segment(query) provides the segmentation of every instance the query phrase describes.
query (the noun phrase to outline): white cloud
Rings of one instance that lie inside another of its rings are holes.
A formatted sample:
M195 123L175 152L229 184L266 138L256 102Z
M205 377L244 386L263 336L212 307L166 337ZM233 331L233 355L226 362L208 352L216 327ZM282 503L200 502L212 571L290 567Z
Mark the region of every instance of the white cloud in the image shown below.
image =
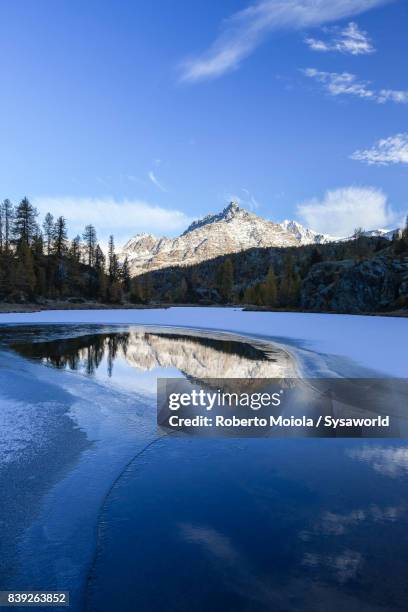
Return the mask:
M358 460L367 464L373 468L377 472L385 476L396 478L404 476L408 473L408 447L404 446L394 447L389 448L378 446L367 446L360 449L349 449L346 453L350 458Z
M389 0L321 0L261 0L237 12L224 21L221 33L210 47L202 55L184 62L181 67L181 80L191 82L219 77L224 74L239 67L240 63L254 51L271 32L282 29L289 30L299 30L320 25L353 16L386 3Z
M353 153L351 157L352 159L365 162L370 165L387 165L401 163L408 164L408 133L401 133L394 136L379 140L371 148L363 150L358 150Z
M325 85L325 89L330 95L334 96L347 94L348 95L353 95L362 98L373 98L375 94L369 87L369 83L364 81L359 81L355 75L346 72L340 73L332 73L320 71L314 68L308 68L303 71L304 75L317 81Z
M359 552L351 550L346 550L338 555L325 555L305 552L303 560L303 564L309 566L309 567L326 566L332 571L340 583L344 583L349 580L354 579L363 562L363 556Z
M206 548L215 556L226 562L230 563L239 562L240 556L230 539L221 533L210 527L188 524L181 524L180 529L183 536L189 543L195 543L200 544Z
M402 104L408 104L408 90L399 90L381 89L377 95L377 99L378 103L385 103L389 101Z
M387 102L392 102L402 104L408 103L408 91L396 90L387 90L383 89L378 91L372 88L369 81L358 80L357 76L351 73L345 72L341 73L320 71L314 68L308 68L301 71L305 76L323 84L325 89L331 96L350 95L373 101L379 104L383 104Z
M149 180L160 190L163 192L165 192L167 191L165 187L159 181L153 171L149 171L148 176Z
M356 227L361 227L367 230L386 227L394 222L395 216L387 202L387 197L382 191L373 187L355 187L351 186L326 192L322 200L315 198L297 205L297 212L307 226L318 232L344 237L352 235Z
M193 220L181 211L170 209L165 209L140 200L117 200L113 198L61 197L36 197L32 201L39 211L42 217L49 211L56 217L62 215L67 219L69 232L71 237L82 233L85 225L94 224L102 244L106 243L110 234L114 234L116 242L118 246L126 242L129 238L138 233L144 232L162 235L177 234L184 230Z
M314 524L310 530L304 530L299 533L299 537L305 542L310 541L314 538L320 538L321 535L328 536L342 536L357 527L364 522L372 522L376 523L381 522L395 522L399 516L406 514L406 509L404 505L383 507L373 504L364 509L356 509L346 514L342 514L329 511L324 511ZM345 452L349 455L349 450Z
M335 34L331 40L322 40L308 37L305 41L313 51L327 52L331 51L354 55L369 54L374 52L375 50L368 36L367 32L360 30L356 23L351 22L342 31L337 28L333 28L329 31Z

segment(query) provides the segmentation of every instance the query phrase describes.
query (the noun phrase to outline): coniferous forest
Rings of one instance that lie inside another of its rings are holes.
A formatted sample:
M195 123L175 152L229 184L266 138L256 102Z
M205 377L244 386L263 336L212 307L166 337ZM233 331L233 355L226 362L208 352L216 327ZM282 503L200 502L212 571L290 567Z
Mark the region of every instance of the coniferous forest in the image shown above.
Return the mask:
M231 254L191 266L166 268L142 275L132 281L134 294L143 296L143 290L155 303L232 304L274 310L278 309L323 312L341 312L348 313L393 312L406 313L408 308L408 222L404 230L395 232L392 242L386 238L366 236L361 229L357 229L353 239L323 244L281 248L255 248Z
M110 236L106 255L98 243L97 232L92 224L87 225L81 234L69 240L66 219L62 216L55 218L48 212L41 221L37 209L24 197L16 206L6 199L0 204L0 301L10 304L29 304L49 306L55 303L73 307L82 303L159 305L182 304L236 304L261 308L329 312L367 312L406 311L408 307L408 225L390 241L380 237L367 237L358 229L353 240L288 248L257 248L228 255L187 267L171 267L149 272L131 279L127 258L121 261L115 251L114 237Z
M67 223L63 215L56 218L49 212L40 224L38 212L28 199L24 198L16 207L7 198L0 206L0 300L12 303L40 303L47 300L67 300L72 302L91 301L117 303L122 301L124 293L129 292L130 278L126 260L120 265L115 251L113 235L110 237L108 253L106 257L98 243L96 229L91 225L87 225L82 234L69 241Z

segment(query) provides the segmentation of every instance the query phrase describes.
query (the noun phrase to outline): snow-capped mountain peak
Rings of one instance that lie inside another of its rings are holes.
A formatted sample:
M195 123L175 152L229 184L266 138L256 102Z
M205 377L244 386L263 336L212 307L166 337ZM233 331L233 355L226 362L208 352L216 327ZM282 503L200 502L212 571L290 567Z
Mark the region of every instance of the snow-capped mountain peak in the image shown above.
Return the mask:
M224 221L228 222L235 218L249 214L246 210L240 207L237 202L233 201L219 213L215 214L209 214L202 218L197 220L193 221L188 228L184 231L182 235L186 235L188 233L206 225L219 222L220 221Z
M300 245L311 244L315 243L317 244L321 244L333 241L338 240L338 238L324 234L319 233L305 227L297 221L291 220L285 220L280 223L281 227L294 235L298 240Z
M272 222L242 208L236 202L232 202L219 213L209 214L193 223L179 236L175 238L162 237L158 238L150 234L138 234L128 241L123 250L122 257L127 256L132 275L136 276L145 272L167 267L193 265L219 256L238 252L252 248L297 246L307 244L327 242L334 239L311 231L294 221L285 221L281 224Z
M274 223L242 208L236 202L232 202L219 213L207 215L195 221L177 238L159 237L145 233L138 234L128 241L121 254L121 258L127 257L132 275L136 276L151 271L167 267L192 265L224 255L254 248L283 247L300 246L312 244L322 244L334 241L349 240L356 237L340 238L316 232L293 220L285 220L280 223ZM396 230L389 232L385 230L373 230L364 234L368 236L377 236L391 239Z

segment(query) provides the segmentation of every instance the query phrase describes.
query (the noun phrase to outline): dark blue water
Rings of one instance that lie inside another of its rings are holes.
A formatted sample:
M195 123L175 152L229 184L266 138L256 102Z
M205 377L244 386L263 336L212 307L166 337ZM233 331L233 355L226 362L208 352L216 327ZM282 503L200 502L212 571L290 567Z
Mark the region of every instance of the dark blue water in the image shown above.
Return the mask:
M149 448L139 460L131 465L112 493L103 510L98 538L98 549L89 584L88 605L90 610L190 611L223 610L263 611L268 610L406 610L408 602L408 508L407 501L408 448L406 444L332 440L212 440L168 438Z
M18 354L38 365L26 371L20 366L18 382L0 397L15 402L18 415L30 401L39 414L47 405L44 433L50 421L53 426L44 438L43 448L8 461L9 484L17 495L8 494L0 518L8 516L7 549L0 563L22 589L25 576L34 576L39 586L70 584L74 610L134 612L247 611L402 611L408 609L408 482L408 444L404 441L320 439L206 439L163 434L155 429L143 431L143 420L152 428L154 414L142 408L151 406L157 375L200 376L221 368L228 373L290 371L293 365L284 351L230 339L155 332L84 328L76 330L47 328L2 335ZM39 458L46 450L61 461L46 467ZM52 365L49 387L34 378ZM43 508L21 521L21 509L29 503L31 508ZM48 402L61 389L58 407ZM36 526L34 535L27 539L31 520Z

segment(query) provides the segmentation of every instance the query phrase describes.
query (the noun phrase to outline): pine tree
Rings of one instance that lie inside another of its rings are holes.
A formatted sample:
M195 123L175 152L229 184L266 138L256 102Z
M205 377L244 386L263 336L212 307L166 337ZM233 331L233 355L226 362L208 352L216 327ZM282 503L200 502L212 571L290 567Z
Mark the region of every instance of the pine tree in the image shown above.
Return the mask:
M47 292L47 288L46 271L44 267L35 266L35 271L36 281L34 290L36 295L45 296Z
M242 301L245 304L254 304L254 291L252 286L250 286L245 289Z
M148 273L143 276L142 286L143 300L145 303L149 303L151 301L152 295L153 286L152 285L152 276Z
M34 293L34 289L36 285L36 278L32 253L30 248L26 242L22 241L19 246L18 258L15 273L15 288L25 294L27 298L32 298Z
M115 253L114 238L111 234L109 238L108 255L108 267L109 279L111 283L118 281L119 272L119 268L118 259Z
M43 236L40 230L38 233L33 237L32 246L32 251L35 258L39 264L40 260L44 253L44 243Z
M185 303L187 298L188 292L188 284L186 278L183 276L181 280L177 296L178 300L176 300L180 303Z
M13 227L13 235L15 242L18 247L24 244L30 245L34 236L38 233L38 226L36 220L38 213L36 209L31 204L27 198L24 198L17 207L15 211Z
M3 251L4 235L4 221L3 204L0 204L0 253L4 252Z
M318 248L319 247L314 247L311 254L310 261L310 266L314 265L314 264L322 262L323 258L321 252Z
M407 247L408 249L408 216L407 214L405 226L402 232L402 240L404 241L406 249Z
M107 287L106 276L105 271L106 259L101 248L97 244L95 252L95 267L97 274L97 283L98 285L96 290L98 298L104 301L106 299Z
M13 206L9 199L5 199L1 205L2 229L2 246L5 253L9 252L11 240L12 228L14 213Z
M219 292L221 296L225 302L229 302L232 297L233 281L234 271L232 262L230 258L226 258L218 267L217 274L217 287Z
M301 289L302 281L300 276L298 272L296 271L295 270L293 278L292 293L292 305L296 307L297 306L299 306Z
M85 244L86 251L87 263L90 267L93 267L95 262L95 254L97 242L97 238L96 231L93 225L90 224L85 227L83 237Z
M0 205L1 231L1 240L0 275L0 293L3 297L9 295L15 287L14 285L15 275L15 262L10 248L11 240L12 227L14 212L13 206L9 200L5 199Z
M279 295L279 299L282 306L296 306L299 301L301 281L300 277L297 271L295 270L292 256L288 255L285 261L283 274L280 285Z
M128 260L127 256L126 256L123 263L121 270L121 277L123 289L127 294L130 290L131 284L131 279Z
M52 214L48 212L45 217L43 224L43 228L45 241L46 253L49 257L52 251L54 234L54 219Z
M286 306L290 305L293 291L293 261L291 257L287 256L284 264L284 268L283 273L280 284L280 290L279 292L280 302L282 306Z
M264 297L264 290L265 288L264 283L256 283L246 288L243 295L242 302L245 304L256 305L261 306L265 304Z
M52 239L53 237L53 249L57 257L60 258L67 254L68 248L67 244L68 244L66 221L64 217L60 215L57 219L53 228Z
M129 298L132 303L141 303L144 301L143 288L139 278L135 278L131 280L131 283L130 294Z
M107 290L109 302L117 303L122 300L122 293L121 276L119 264L117 255L115 253L114 237L111 234L109 238L108 251L108 276L109 280L108 291Z
M103 270L104 272L106 259L100 246L97 244L95 251L95 268L98 270Z
M74 262L77 264L80 262L81 254L81 237L78 235L72 240L71 245L69 251L69 258Z
M78 234L72 241L69 248L68 253L68 257L70 268L70 272L69 276L71 291L80 295L84 295L84 280L81 274L81 268L80 264L81 258L81 238Z
M272 266L270 266L267 274L265 282L263 285L263 301L265 305L272 307L276 305L277 301L277 284L275 274Z

